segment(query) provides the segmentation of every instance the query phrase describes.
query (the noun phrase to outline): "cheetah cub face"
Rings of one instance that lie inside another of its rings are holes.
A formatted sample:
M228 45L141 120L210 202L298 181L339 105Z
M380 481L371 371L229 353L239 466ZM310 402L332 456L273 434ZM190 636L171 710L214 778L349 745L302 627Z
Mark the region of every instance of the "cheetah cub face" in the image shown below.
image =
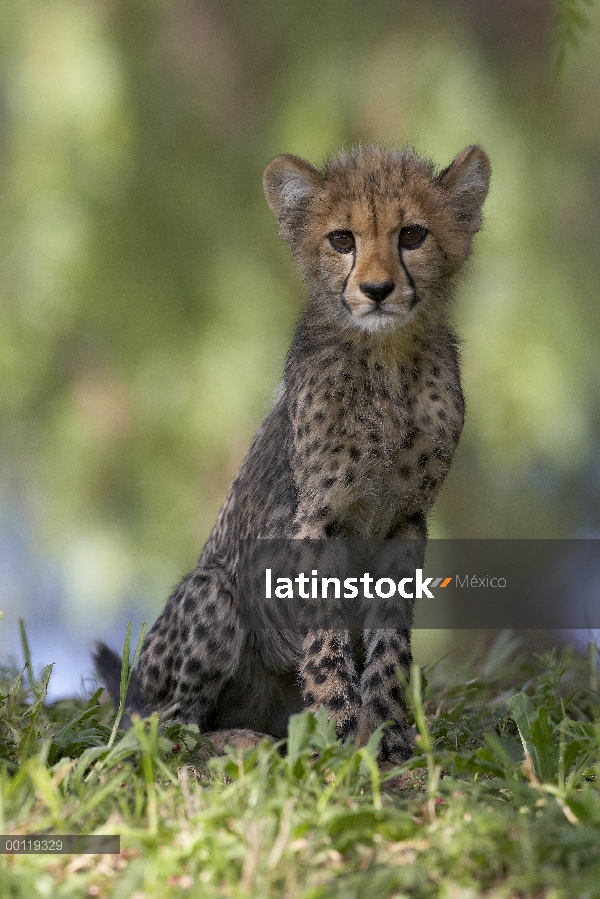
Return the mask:
M267 168L264 176L265 196L278 219L282 236L289 242L313 294L322 298L329 315L370 332L398 330L429 308L444 301L450 279L471 252L472 238L481 223L480 209L487 192L490 173L490 163L483 149L475 146L464 149L446 169L436 176L432 163L404 151L368 148L352 156L342 153L330 161L321 173L299 157L287 155L275 159Z

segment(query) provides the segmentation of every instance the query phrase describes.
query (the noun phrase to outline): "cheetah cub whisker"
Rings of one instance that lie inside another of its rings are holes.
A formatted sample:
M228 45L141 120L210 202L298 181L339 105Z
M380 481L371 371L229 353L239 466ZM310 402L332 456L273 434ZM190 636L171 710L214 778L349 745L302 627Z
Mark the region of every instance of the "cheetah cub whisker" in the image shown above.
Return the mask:
M449 469L463 425L464 408L456 338L447 318L455 277L471 253L489 183L491 165L483 149L471 145L438 174L431 162L408 151L369 147L337 154L320 171L298 157L284 154L269 164L264 175L265 196L304 276L310 294L285 361L283 387L256 434L193 572L181 581L145 640L127 702L136 711L163 710L206 731L262 732L278 738L286 735L289 714L324 704L340 735L364 742L381 723L389 720L380 748L380 762L399 763L411 755L411 737L406 725L405 700L396 669L408 678L411 662L412 602L406 599L402 628L367 627L358 635L340 629L302 632L242 629L238 585L239 541L251 538L294 538L300 540L410 538L412 567L423 563L428 512ZM114 698L118 693L120 659L101 643L96 650L97 669Z

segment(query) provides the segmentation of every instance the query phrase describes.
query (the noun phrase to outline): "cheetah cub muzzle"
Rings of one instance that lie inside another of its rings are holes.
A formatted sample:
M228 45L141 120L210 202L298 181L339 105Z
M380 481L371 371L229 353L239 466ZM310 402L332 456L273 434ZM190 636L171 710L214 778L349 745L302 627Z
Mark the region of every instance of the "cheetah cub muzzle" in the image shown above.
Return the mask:
M456 336L448 323L448 305L457 273L471 253L489 183L491 165L483 149L471 145L438 174L430 161L407 152L371 147L337 155L320 171L296 156L284 155L271 162L263 175L266 198L305 278L309 296L285 361L283 389L253 440L194 570L182 580L145 640L128 698L131 709L195 723L205 732L258 732L283 738L290 714L323 705L336 724L338 734L364 743L379 725L388 721L380 748L380 762L399 763L411 755L404 694L396 669L408 678L411 662L412 600L403 600L401 627L366 627L358 634L343 629L245 630L240 626L239 549L241 540L267 538L377 540L407 538L412 568L423 564L428 512L449 469L463 425L464 402L461 390ZM101 643L96 649L96 665L113 698L117 696L121 660Z

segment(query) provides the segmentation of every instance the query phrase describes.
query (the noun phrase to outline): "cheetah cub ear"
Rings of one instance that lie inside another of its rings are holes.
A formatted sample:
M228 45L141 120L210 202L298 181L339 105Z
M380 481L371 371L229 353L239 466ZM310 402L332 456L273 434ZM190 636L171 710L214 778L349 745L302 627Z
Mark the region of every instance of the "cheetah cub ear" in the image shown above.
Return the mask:
M491 172L491 166L488 156L480 146L469 146L459 153L450 165L439 174L436 180L449 194L452 207L459 222L471 233L478 231L481 226L481 208L488 192Z
M322 175L307 162L296 156L287 154L276 158L266 168L263 178L264 191L268 203L278 220L283 238L290 239L301 224L309 202L311 198L324 182Z

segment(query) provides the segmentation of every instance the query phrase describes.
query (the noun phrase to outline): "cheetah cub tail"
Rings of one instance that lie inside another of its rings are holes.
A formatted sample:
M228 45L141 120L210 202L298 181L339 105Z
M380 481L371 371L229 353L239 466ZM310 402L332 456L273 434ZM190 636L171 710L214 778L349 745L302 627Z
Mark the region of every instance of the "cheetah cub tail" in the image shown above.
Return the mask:
M102 683L112 700L117 709L120 702L120 687L122 659L103 642L96 642L93 647L92 654L97 672ZM137 676L137 671L134 670L129 686L124 707L131 713L136 713L143 717L149 716L150 711L146 705ZM124 726L127 726L127 720L124 716Z

